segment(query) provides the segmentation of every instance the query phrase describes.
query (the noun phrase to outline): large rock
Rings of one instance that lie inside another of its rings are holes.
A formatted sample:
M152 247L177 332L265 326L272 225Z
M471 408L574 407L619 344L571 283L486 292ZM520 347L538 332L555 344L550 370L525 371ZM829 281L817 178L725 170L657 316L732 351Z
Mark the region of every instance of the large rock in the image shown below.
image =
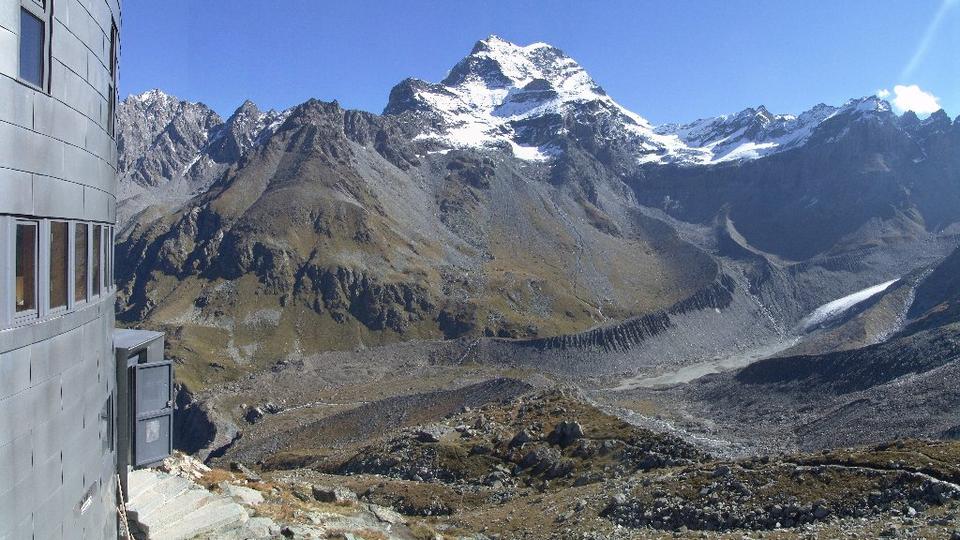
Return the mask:
M222 493L247 506L254 506L264 502L264 497L260 492L254 489L242 486L238 486L227 482L221 482L219 486Z
M340 487L334 487L319 485L314 485L312 488L313 497L318 501L327 503L342 504L352 503L357 501L357 495L353 492L346 488Z
M576 421L562 421L555 426L548 438L551 443L556 444L562 447L566 447L578 440L584 437L584 432L580 423Z

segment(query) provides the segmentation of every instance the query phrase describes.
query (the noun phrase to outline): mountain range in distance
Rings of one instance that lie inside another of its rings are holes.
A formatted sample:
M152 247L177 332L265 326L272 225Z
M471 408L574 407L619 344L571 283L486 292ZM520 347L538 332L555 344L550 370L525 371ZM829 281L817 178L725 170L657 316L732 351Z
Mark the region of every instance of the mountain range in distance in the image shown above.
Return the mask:
M207 107L154 91L127 98L120 106L120 321L166 328L186 381L195 386L232 378L282 359L403 342L468 337L535 352L539 361L566 367L597 356L597 370L659 371L664 365L690 363L795 337L800 321L819 305L938 262L956 246L960 208L960 122L940 111L922 120L912 113L897 116L886 101L872 96L813 108L798 115L775 115L761 106L725 116L657 127L620 105L577 63L555 47L540 43L521 47L493 36L481 41L438 84L410 78L395 85L380 116L313 100L280 112L263 112L248 100L226 122Z

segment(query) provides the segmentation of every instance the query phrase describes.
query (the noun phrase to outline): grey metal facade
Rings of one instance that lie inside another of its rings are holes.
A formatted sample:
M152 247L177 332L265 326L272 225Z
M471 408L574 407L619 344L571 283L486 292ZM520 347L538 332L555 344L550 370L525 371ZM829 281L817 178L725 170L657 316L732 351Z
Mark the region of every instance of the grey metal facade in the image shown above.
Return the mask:
M117 34L121 22L119 0L0 0L0 502L0 539L117 538L117 464L115 415L117 382L113 343L115 290L112 283L112 243L115 208L117 149L111 124L115 101ZM18 223L32 225L37 236L32 283L35 309L21 310L19 281L15 231ZM31 14L43 23L42 85L25 79L23 19ZM54 260L62 261L69 274L65 305L54 305L51 278ZM69 223L69 257L54 259L50 242L52 223ZM77 275L85 257L86 283ZM82 230L87 241L77 244Z

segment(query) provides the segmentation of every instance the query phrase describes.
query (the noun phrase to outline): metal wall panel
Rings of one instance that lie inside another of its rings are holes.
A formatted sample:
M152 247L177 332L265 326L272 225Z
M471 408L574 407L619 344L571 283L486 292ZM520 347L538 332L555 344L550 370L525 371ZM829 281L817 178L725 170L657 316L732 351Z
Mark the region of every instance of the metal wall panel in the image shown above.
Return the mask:
M32 389L33 400L32 414L30 418L32 424L30 429L35 429L38 425L49 421L62 411L60 391L60 381L58 376L41 383Z
M100 115L100 102L103 98L84 78L68 69L58 60L54 58L51 67L52 76L56 83L52 87L52 94L54 98L59 99L85 115L92 119L98 119Z
M84 48L95 51L99 49L102 41L100 29L90 15L85 7L75 0L68 0L66 9L68 13L69 22L61 20L61 22L67 25L69 29L79 41L83 44ZM63 8L58 7L58 11Z
M107 0L107 3L113 15L115 21L118 26L120 25L120 4L118 0Z
M62 178L64 173L63 152L64 143L25 129L6 123L0 122L0 166Z
M33 128L33 104L35 92L7 76L0 75L0 117L5 121L27 128ZM0 73L5 73L1 69Z
M111 83L111 77L109 71L109 64L103 64L104 61L109 62L109 59L101 57L91 52L88 52L87 65L87 79L93 88L107 100L109 97L109 87Z
M35 530L34 538L41 539L60 540L63 536L63 526L61 520L47 519L37 519L34 526ZM46 499L39 503L34 514L41 517L44 516L60 515L59 514L63 506L63 489L57 489Z
M0 28L3 28L12 32L18 32L19 26L18 10L19 6L15 2L5 1L0 3Z
M32 538L32 512L35 506L36 492L34 488L34 481L33 474L19 483L14 487L14 491L17 495L13 500L14 512L16 516L24 516L17 525L17 535L11 538ZM21 528L25 523L29 524L30 530L25 536L21 534Z
M6 445L18 437L29 434L31 425L23 420L31 418L33 390L32 387L0 401L0 445Z
M84 188L84 219L93 220L110 220L110 208L116 205L113 198L106 193L96 189L88 188Z
M64 410L68 410L75 409L82 406L82 400L84 396L84 389L76 382L80 380L84 366L78 364L60 374L63 391L62 401Z
M103 170L100 163L102 160L81 148L69 145L64 145L64 157L65 163L69 163L69 169L66 176L62 177L73 182L103 190L104 188L108 187L110 179L101 176Z
M30 350L27 348L0 354L0 400L20 392L24 390L30 386Z
M109 163L115 163L115 157L116 147L115 142L107 133L99 122L83 117L86 125L85 130L85 149L98 156L105 161ZM111 194L116 191L110 190Z
M86 117L58 101L47 98L34 100L34 121L33 130L81 148L85 145L86 127Z
M35 386L57 375L51 368L51 357L50 352L51 343L48 339L37 343L30 347L31 377L31 386Z
M82 201L84 189L82 185L44 176L34 175L35 212L39 215L50 217L69 218L78 218L83 216L77 212L83 209L77 207L76 201Z
M62 24L62 23L54 21L54 34L56 38L51 40L52 53L53 57L59 61L70 70L82 77L86 75L87 71L87 50L84 44L71 32Z
M16 77L18 73L18 57L19 59L17 34L5 28L0 28L0 73L13 77Z
M46 423L35 425L32 432L33 440L33 457L35 462L45 462L56 457L59 461L63 447L63 426L60 421L62 415L57 414Z
M32 174L0 167L0 213L21 214L32 214L34 209L33 204L33 183Z
M0 497L7 499L12 488L28 476L32 465L32 436L28 434L15 439L6 445L0 447ZM0 517L0 524L5 521ZM3 515L1 510L0 515Z

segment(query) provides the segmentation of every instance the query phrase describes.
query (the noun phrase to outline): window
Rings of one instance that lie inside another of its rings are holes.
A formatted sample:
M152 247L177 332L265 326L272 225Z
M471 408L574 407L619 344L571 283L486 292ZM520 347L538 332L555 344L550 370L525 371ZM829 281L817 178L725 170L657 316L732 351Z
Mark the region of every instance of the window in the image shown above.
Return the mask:
M17 222L16 226L15 259L15 288L16 292L15 303L15 312L19 314L37 310L36 295L37 290L36 285L38 244L37 223L31 222Z
M50 225L50 262L49 279L50 309L66 308L68 297L69 229L68 224L64 222L52 221Z
M102 242L102 225L93 225L92 244L93 248L91 256L92 258L92 296L100 296L102 283L101 266Z
M49 39L48 14L49 7L46 2L40 2L36 0L25 0L21 1L20 18L19 53L19 76L22 81L40 89L45 89L48 76L47 70L48 64Z
M107 114L107 132L111 137L115 137L115 108L116 94L115 87L111 84L109 88L109 91L107 107L108 107Z
M115 437L114 416L113 394L111 394L104 403L99 418L99 433L103 452L112 452L115 447L114 443Z
M43 59L44 43L44 22L25 8L21 8L20 43L20 78L36 87L42 87L44 63Z
M105 283L108 291L113 287L114 283L113 277L114 253L115 248L113 235L114 231L114 227L106 227L106 236L105 257L106 261L105 266Z
M87 297L88 269L88 225L79 223L75 225L74 263L75 265L75 273L74 277L75 281L75 301L80 302L86 301Z
M115 106L117 99L116 91L117 83L117 72L118 36L118 32L114 21L111 21L110 64L110 82L107 99L108 99L107 130L111 137L115 135Z
M118 32L115 21L111 20L111 35L110 58L111 65L110 66L110 73L112 82L116 85L117 77L118 45L119 47L118 38Z

